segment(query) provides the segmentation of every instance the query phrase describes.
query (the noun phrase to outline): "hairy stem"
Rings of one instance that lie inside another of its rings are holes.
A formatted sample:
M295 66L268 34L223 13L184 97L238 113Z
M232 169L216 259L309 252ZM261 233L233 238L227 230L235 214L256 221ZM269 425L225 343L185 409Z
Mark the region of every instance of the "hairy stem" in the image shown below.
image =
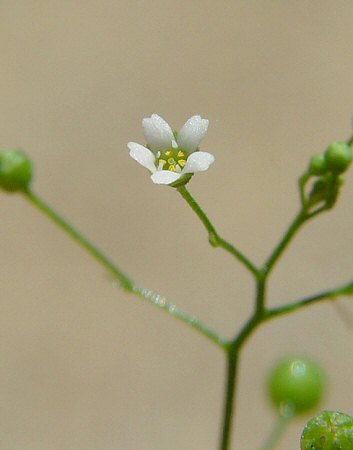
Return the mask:
M214 331L200 322L198 319L179 309L173 304L168 302L164 297L159 294L140 287L136 284L113 263L99 248L94 245L82 234L77 230L40 198L32 192L27 191L23 193L26 199L59 227L79 245L89 253L93 258L113 275L120 283L123 288L128 292L132 293L165 311L170 315L176 318L200 333L204 336L223 349L225 349L225 344L223 339Z

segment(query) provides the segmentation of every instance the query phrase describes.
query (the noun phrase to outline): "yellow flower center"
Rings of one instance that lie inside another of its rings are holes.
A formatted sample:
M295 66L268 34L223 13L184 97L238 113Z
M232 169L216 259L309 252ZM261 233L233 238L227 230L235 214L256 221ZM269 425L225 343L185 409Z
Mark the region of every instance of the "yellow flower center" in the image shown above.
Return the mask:
M183 168L186 164L187 156L186 152L177 148L175 149L172 148L165 151L160 154L157 158L156 164L159 170L167 170L180 173Z

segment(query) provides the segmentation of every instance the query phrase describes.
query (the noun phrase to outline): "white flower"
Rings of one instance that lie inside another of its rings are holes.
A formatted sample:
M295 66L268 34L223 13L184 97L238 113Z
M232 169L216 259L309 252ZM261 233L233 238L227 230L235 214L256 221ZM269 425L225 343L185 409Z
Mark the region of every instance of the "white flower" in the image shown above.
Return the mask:
M159 184L170 184L174 183L186 174L191 174L198 172L206 171L214 161L214 156L209 153L198 151L198 147L208 128L209 120L203 119L198 115L193 116L186 122L178 133L174 136L172 129L166 121L156 114L152 114L150 118L143 119L142 123L147 146L143 146L134 142L129 142L128 147L130 151L130 156L140 164L146 168L152 173L151 178L154 183Z

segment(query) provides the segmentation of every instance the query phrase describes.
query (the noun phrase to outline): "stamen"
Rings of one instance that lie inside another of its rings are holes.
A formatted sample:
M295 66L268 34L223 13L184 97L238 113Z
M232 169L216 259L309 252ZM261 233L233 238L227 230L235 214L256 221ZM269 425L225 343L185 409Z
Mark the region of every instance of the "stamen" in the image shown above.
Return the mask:
M187 153L183 150L176 148L172 148L162 152L157 152L157 160L156 162L157 170L168 170L174 172L181 173L184 166L185 166L187 159Z
M166 164L166 161L161 159L159 161L158 170L162 170L164 165Z

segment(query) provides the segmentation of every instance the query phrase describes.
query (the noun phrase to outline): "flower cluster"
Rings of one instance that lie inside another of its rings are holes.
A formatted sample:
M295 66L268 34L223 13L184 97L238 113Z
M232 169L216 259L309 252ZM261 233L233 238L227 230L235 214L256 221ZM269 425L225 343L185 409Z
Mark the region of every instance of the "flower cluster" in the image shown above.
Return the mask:
M143 146L135 142L128 142L131 157L151 172L151 178L154 183L159 184L173 185L174 186L184 184L189 180L193 173L198 172L206 171L214 161L214 156L209 153L198 151L198 147L208 128L209 120L203 119L198 115L192 116L182 127L179 132L174 133L168 123L157 114L152 114L151 117L143 119L142 124L147 145Z

